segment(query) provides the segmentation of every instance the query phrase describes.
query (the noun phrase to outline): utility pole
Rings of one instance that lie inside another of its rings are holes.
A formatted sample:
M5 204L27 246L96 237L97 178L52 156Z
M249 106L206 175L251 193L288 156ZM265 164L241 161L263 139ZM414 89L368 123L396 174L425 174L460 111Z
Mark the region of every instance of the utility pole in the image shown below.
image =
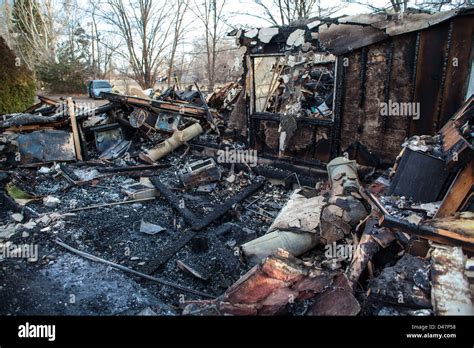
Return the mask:
M91 28L91 55L90 64L92 68L92 71L93 77L94 79L96 74L95 63L95 56L94 37L94 26L92 22L88 22L88 26L89 24Z

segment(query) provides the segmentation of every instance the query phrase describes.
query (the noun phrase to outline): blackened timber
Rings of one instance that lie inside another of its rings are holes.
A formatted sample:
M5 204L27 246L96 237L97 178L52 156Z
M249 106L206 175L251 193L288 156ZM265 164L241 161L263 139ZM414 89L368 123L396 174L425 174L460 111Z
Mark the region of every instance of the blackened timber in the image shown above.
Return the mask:
M99 115L105 113L114 109L115 105L113 103L110 103L103 105L96 108L92 109L77 110L77 114L76 117L77 121L85 119L92 115ZM67 121L69 122L69 118Z
M390 89L390 84L392 76L393 59L393 55L394 45L393 40L390 40L390 41L388 45L386 54L387 60L387 76L384 82L384 99L385 103L389 103ZM384 115L381 120L382 130L385 133L388 127L388 116Z
M286 163L294 165L298 165L315 168L324 168L324 164L319 160L304 159L300 159L296 157L280 156L281 157L276 156L266 153L259 153L259 158L268 159L268 160L277 161L281 163ZM191 147L201 151L206 148L211 149L225 150L226 146L209 142L200 141L200 140L193 139L189 144Z
M197 90L201 101L206 114L207 120L210 124L215 125L214 120L207 103L205 98L202 93L196 81L194 84Z
M330 145L330 149L331 159L337 156L339 152L340 148L341 131L342 117L345 89L345 69L344 62L347 57L341 56L336 59L336 68L335 85L334 106L333 125L331 129Z
M222 204L215 207L213 211L207 215L198 223L192 228L196 230L200 230L206 227L219 218L226 214L234 205L239 203L248 197L252 195L263 187L264 183L264 178L259 177L256 182L249 185L241 192L228 200Z
M112 93L107 93L101 92L101 97L102 97L108 100L112 103L118 105L129 105L141 107L146 107L155 111L166 111L186 116L195 117L207 117L206 111L204 107L197 106L184 102L176 102L157 100L153 100L129 96L120 95ZM211 115L215 110L208 109Z
M264 179L260 177L253 183L247 186L244 190L225 202L214 207L213 211L198 221L194 214L188 209L182 206L178 197L172 192L160 181L158 177L152 177L151 181L158 191L166 198L173 208L179 212L186 222L191 226L193 230L198 231L203 229L219 218L226 214L234 205L239 203L256 192L264 186Z
M454 231L451 231L440 229L425 225L417 225L409 222L409 221L385 214L380 218L379 223L380 226L389 228L400 229L410 234L445 244L460 246L466 250L473 252L474 250L474 238L472 237L463 235Z
M302 123L307 124L326 127L331 127L332 123L333 123L331 119L320 119L314 118L302 117L297 119L297 121ZM251 115L251 118L257 120L264 120L271 121L280 122L281 115L277 113L259 112L260 113L255 113Z
M361 64L359 79L359 108L363 108L365 104L366 90L366 73L367 69L368 51L367 47L363 47L361 50L360 55L360 66Z
M135 166L117 167L102 168L98 168L98 171L102 173L109 173L126 172L139 171L148 170L163 169L168 168L172 165L166 164L155 164L151 165L139 165Z
M197 233L197 231L189 230L184 232L180 238L169 247L164 250L160 250L158 257L149 262L145 269L145 273L152 274L158 270L161 266L165 264L191 240Z
M436 108L436 114L438 125L442 124L442 117L441 112L443 101L445 90L445 85L447 74L448 62L451 50L452 44L452 39L453 27L454 21L451 19L449 23L449 28L447 42L445 48L442 73L440 84L440 89L441 91L438 95L437 103Z
M163 195L175 210L179 212L184 219L187 224L193 227L197 224L197 220L194 214L188 209L182 205L179 199L171 190L159 180L159 178L155 176L150 179L153 184L158 191Z

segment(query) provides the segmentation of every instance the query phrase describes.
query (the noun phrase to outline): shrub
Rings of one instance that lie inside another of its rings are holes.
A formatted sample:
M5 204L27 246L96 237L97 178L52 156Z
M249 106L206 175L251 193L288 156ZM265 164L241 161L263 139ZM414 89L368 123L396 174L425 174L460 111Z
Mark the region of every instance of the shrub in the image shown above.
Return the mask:
M48 90L53 93L85 93L86 86L85 81L87 78L85 72L85 68L81 62L75 61L77 62L63 62L46 64L37 68L38 77L45 85Z
M2 37L0 37L0 55L2 61L0 64L0 114L5 114L21 112L30 106L34 103L35 93L36 89L35 82L33 75L25 65L20 62L20 66L17 66L16 61L16 56L6 43Z

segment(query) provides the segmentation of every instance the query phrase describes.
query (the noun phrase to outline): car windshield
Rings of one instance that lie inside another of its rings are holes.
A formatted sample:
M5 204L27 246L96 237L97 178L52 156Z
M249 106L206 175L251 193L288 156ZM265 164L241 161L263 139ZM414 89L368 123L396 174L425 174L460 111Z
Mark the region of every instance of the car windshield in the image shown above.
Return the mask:
M93 84L94 88L111 88L111 85L106 81L95 81Z

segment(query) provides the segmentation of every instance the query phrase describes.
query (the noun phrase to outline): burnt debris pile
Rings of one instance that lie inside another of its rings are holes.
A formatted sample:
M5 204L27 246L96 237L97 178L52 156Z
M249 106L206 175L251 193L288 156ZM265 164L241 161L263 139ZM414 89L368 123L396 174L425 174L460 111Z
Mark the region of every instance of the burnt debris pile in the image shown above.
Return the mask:
M324 166L314 167L261 157L229 128L233 112L239 105L244 88L238 83L230 83L207 97L195 86L182 91L171 88L154 98L103 93L107 103L98 107L67 100L54 100L43 97L25 112L0 117L0 199L2 203L0 237L3 253L0 264L2 314L274 315L284 313L296 315L425 315L472 314L474 233L473 196L473 138L474 102L471 96L437 134L408 138L390 169L361 165L347 156L336 156ZM334 71L308 52L297 55L288 54L272 61L261 60L265 90L271 91L255 101L262 112L299 111L304 117L331 118ZM45 290L52 294L46 299L40 295ZM18 286L29 290L18 293Z

